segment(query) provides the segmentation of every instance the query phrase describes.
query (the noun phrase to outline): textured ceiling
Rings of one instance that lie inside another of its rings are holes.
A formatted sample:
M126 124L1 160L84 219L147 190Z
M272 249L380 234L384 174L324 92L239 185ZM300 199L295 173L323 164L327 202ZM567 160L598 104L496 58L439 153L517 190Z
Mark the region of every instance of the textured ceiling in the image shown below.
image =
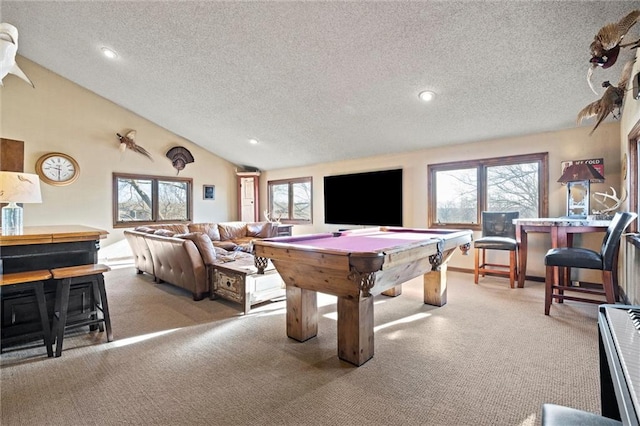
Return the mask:
M238 165L268 170L564 129L574 127L578 111L597 99L586 83L590 44L599 28L640 7L640 1L526 1L436 1L356 2L150 1L1 1L1 19L20 29L19 54ZM625 49L614 68L596 71L593 77L597 87L605 80L618 81L623 63L634 54ZM431 104L421 104L416 95L425 88L438 93ZM99 54L102 46L112 47L120 56L111 62ZM640 23L630 31L627 41L639 38ZM261 141L257 146L248 144L250 137ZM593 118L582 125L593 126Z

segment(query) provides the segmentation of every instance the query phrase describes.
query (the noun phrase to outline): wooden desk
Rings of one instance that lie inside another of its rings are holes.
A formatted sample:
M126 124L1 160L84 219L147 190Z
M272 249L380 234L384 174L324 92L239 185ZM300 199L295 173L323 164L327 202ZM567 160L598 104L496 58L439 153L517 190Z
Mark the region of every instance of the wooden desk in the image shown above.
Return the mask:
M573 235L579 233L605 232L610 224L610 220L596 220L580 219L558 218L522 218L518 219L514 219L516 234L519 250L518 269L518 288L524 287L526 272L528 237L528 233L549 233L551 237L551 248L566 247L572 246L573 242Z
M56 226L39 226L25 227L22 235L0 235L0 273L11 273L42 269L47 269L96 263L98 259L99 240L107 237L107 231L100 229L78 225L60 225ZM36 309L31 296L16 293L1 298L1 338L29 333L33 329L39 327L39 314ZM93 294L89 286L73 288L70 298L69 311L81 310L91 302ZM45 286L45 295L48 311L52 316L55 294L55 286Z
M23 233L19 235L2 235L0 230L0 246L43 244L65 242L85 241L98 240L106 237L108 232L104 230L81 225L53 225L49 226L30 226L24 227Z

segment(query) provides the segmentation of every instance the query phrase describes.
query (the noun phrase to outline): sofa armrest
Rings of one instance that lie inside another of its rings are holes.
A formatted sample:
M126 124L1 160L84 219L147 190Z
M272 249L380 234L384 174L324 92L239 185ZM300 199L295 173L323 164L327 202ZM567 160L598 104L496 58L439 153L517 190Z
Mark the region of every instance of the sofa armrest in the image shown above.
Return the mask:
M145 238L148 234L136 231L125 230L124 235L131 249L134 259L134 264L139 274L145 272L149 274L154 275L153 261L147 244Z
M186 289L192 292L194 300L201 300L209 290L209 283L206 266L198 249L193 241L186 239L171 237L167 237L149 234L145 237L153 260L155 276L159 279Z
M211 239L207 235L202 232L191 232L184 234L178 234L174 235L174 237L193 241L197 248L202 258L205 265L209 265L213 264L216 258L216 253Z

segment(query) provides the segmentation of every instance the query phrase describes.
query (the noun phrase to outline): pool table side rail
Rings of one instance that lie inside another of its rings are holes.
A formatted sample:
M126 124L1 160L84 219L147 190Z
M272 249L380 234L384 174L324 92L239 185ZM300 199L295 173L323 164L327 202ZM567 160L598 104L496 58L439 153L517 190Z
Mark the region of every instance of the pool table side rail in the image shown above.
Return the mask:
M403 228L398 228L398 232L411 233L417 233L442 234L445 238L432 237L427 239L402 243L395 246L386 247L380 251L368 251L364 250L355 252L358 256L367 256L376 257L396 252L414 249L424 246L431 246L435 241L443 241L442 250L446 250L470 242L471 230L430 230L424 229L414 230ZM322 233L318 234L311 234L293 237L277 237L253 241L255 246L272 247L302 251L311 251L319 253L342 255L353 252L353 250L337 248L325 248L312 245L304 245L303 241L337 237L330 233ZM362 229L364 230L346 231L343 235L347 232L355 234L363 234L372 233L371 229ZM396 233L396 228L392 230ZM290 245L295 243L295 247Z
M275 263L276 259L291 262L297 262L305 264L316 265L320 267L341 270L349 270L349 258L342 253L338 253L334 251L322 250L318 250L312 247L296 248L283 248L280 244L268 243L261 241L254 245L254 255L270 259ZM372 257L382 257L382 254L376 254Z
M365 251L353 253L349 250L323 248L298 244L292 247L291 242L303 241L307 239L326 238L333 238L333 234L315 234L298 237L284 237L287 241L278 241L279 237L260 240L254 242L254 251L255 255L273 260L277 259L319 266L320 267L348 271L353 265L361 272L372 272L392 268L401 263L416 261L429 256L450 251L457 247L471 242L472 231L468 230L460 231L446 231L446 238L433 238L390 247L378 252Z

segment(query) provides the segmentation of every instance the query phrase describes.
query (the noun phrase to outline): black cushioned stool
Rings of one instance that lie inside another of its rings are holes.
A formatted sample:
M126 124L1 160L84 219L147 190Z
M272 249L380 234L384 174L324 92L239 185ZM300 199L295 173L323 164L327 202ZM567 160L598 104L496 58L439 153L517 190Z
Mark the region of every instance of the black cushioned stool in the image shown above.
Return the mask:
M47 352L48 358L53 356L50 325L44 293L44 281L48 280L53 276L49 270L37 270L6 274L0 274L0 294L16 292L33 291L37 302L41 323L42 330L26 335L22 334L14 337L2 337L2 343L8 343L13 341L25 339L27 337L34 335L38 337L42 336Z
M546 403L543 405L541 422L542 426L623 426L620 421L605 417L592 413L568 407Z
M600 251L577 247L567 247L550 249L545 256L546 273L545 278L545 315L549 315L553 299L561 303L565 300L569 300L597 304L606 303L599 299L565 294L566 291L575 294L587 294L603 296L608 304L614 304L619 298L617 275L618 263L618 254L621 238L624 231L631 222L636 219L637 214L633 212L617 212L611 221L603 239ZM570 286L570 268L578 268L602 271L602 286L597 288ZM555 266L559 268L558 275L558 282L555 282L554 271Z
M57 285L55 305L52 328L52 332L56 344L55 357L61 356L65 330L88 325L93 327L98 326L102 333L106 327L108 343L113 339L103 273L109 271L110 267L100 264L83 265L52 269L51 273ZM92 307L88 312L84 312L68 317L69 296L71 285L83 283L92 283L93 301Z
M517 274L517 251L518 247L515 234L515 227L513 220L519 218L519 212L491 212L481 211L482 229L482 237L478 239L474 240L475 256L474 275L474 283L478 285L479 275L485 276L487 273L510 277L510 287L514 289L514 284ZM486 262L486 250L494 250L509 251L510 260L508 265L504 264L490 263Z

